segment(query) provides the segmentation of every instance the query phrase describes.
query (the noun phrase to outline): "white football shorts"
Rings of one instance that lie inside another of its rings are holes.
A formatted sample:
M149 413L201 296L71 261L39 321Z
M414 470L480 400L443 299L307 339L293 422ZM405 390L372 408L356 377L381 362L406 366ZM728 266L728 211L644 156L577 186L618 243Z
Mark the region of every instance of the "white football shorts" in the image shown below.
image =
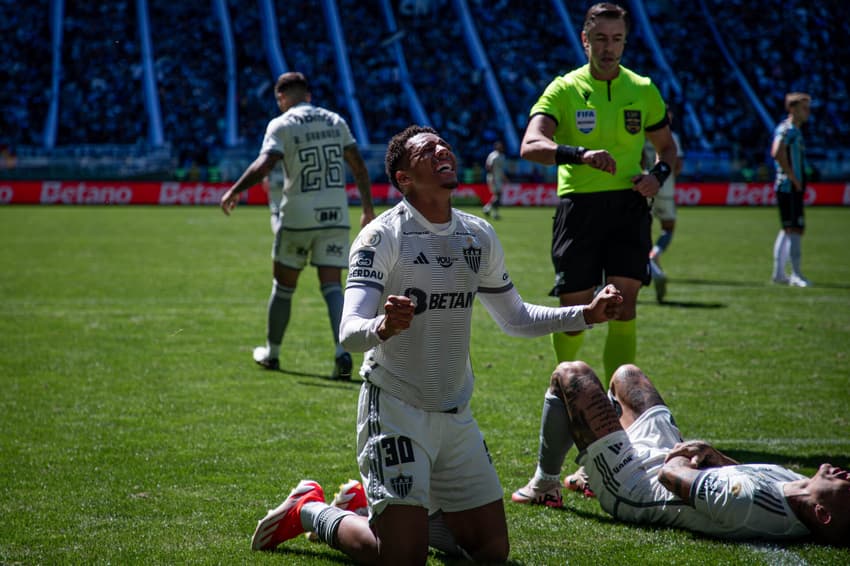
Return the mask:
M676 207L674 195L675 186L671 176L662 186L654 198L651 205L651 210L654 217L661 221L676 221Z
M579 455L578 462L585 467L591 488L596 495L603 509L617 519L636 523L652 522L670 523L669 519L659 519L659 516L677 512L675 500L679 500L659 482L657 476L667 454L683 438L667 406L657 405L647 410L625 431L614 432L592 443L583 454Z
M280 228L276 231L272 252L272 257L274 261L290 268L299 270L304 268L309 257L311 265L319 267L335 267L347 270L350 240L349 228L327 228L312 230L295 231Z
M469 407L459 407L456 412L427 412L406 403L365 381L361 388L358 404L357 431L357 448L359 468L370 507L370 519L380 514L388 505L400 504L424 507L431 514L437 511L458 512L485 505L502 498L504 493L483 438Z

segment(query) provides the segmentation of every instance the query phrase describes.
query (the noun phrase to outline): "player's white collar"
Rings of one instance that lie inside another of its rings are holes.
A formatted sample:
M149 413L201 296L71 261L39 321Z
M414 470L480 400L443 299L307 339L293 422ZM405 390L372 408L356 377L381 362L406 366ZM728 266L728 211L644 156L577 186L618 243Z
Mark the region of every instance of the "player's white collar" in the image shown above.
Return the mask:
M401 202L416 220L431 232L438 235L449 235L454 232L456 221L456 216L453 209L451 209L451 220L446 224L436 225L427 220L405 197Z

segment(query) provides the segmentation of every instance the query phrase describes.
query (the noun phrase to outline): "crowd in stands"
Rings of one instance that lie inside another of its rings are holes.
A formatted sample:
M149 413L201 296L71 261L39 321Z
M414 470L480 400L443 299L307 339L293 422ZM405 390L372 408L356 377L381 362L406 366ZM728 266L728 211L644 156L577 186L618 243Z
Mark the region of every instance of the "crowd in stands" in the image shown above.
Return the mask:
M403 92L399 68L389 41L391 33L383 18L379 0L366 0L346 7L341 22L349 54L351 70L364 120L368 129L370 141L375 144L385 143L396 133L411 123L413 115L410 104Z
M146 139L148 122L144 106L144 92L142 86L142 62L135 4L126 0L102 3L66 2L63 24L62 75L60 90L57 144L105 144L121 139L122 143L133 144Z
M49 11L49 0L36 0L19 5L11 0L2 0L3 10L0 20L0 84L5 85L0 90L0 145L10 152L14 151L14 145L41 145L52 73L51 46L49 21L45 16Z
M743 168L766 162L772 126L766 125L722 53L706 19L712 18L720 38L774 124L784 116L783 97L791 89L813 94L813 115L805 130L810 151L850 148L850 93L842 67L850 58L850 9L837 0L812 3L805 0L787 0L780 9L768 9L740 0L661 0L644 3L655 36L682 90L677 92L649 46L647 30L634 25L623 64L654 79L675 111L685 150L706 145L716 152L725 152ZM464 167L479 167L496 139L505 139L485 82L484 70L474 65L452 0L392 0L398 34L388 29L379 0L340 0L338 4L356 96L370 143L381 144L415 118L400 82L401 78L392 45L400 45L413 83L428 119L455 145ZM142 62L135 1L119 0L105 3L65 2L57 145L96 143L134 144L146 141L149 130L142 83ZM208 4L148 0L154 67L164 134L181 166L208 166L211 152L225 143L227 75L220 20ZM581 64L567 37L579 33L586 5L565 1L574 29L566 29L549 2L467 0L476 29L500 88L517 135L521 137L530 107L551 79ZM8 17L0 18L1 77L8 86L0 94L0 146L42 145L52 78L50 0L17 3L1 0ZM300 4L297 10L283 0L273 0L282 51L289 69L302 71L310 77L314 102L337 111L354 127L352 100L346 96L322 3L317 0ZM237 68L238 143L256 151L268 120L277 113L273 94L274 76L267 59L258 4L227 0L234 39ZM702 140L685 117L686 105L701 127Z
M432 124L449 142L454 144L462 166L469 167L485 159L492 147L492 143L501 136L497 117L485 87L483 70L474 66L455 12L450 2L433 2L434 6L427 14L418 13L397 15L398 25L406 32L401 41L413 82Z
M787 0L779 10L754 11L746 9L747 5L743 0L722 1L716 0L705 0L725 41L737 58L753 89L758 93L767 110L776 121L785 115L784 94L791 91L806 91L813 96L812 116L804 129L808 148L824 148L850 145L850 134L848 130L850 115L850 98L847 78L844 67L850 56L850 6L841 1L811 2L803 0Z
M279 113L274 96L274 86L276 78L268 63L262 36L262 24L259 11L255 9L256 3L247 4L238 0L229 0L228 4L234 43L237 67L238 129L237 135L241 143L256 148L260 146L267 122Z
M227 75L220 23L210 3L176 2L172 0L149 0L148 4L156 79L159 94L164 136L174 146L180 167L189 167L193 163L203 167L208 165L209 151L224 141L226 113Z
M469 2L477 29L499 83L517 133L521 137L528 119L528 112L549 82L555 77L583 64L585 60L578 60L567 39L566 33L578 34L578 28L567 30L553 10L546 9L551 3L534 4L518 0L501 0L493 3L482 0ZM572 16L576 26L580 25L583 17Z

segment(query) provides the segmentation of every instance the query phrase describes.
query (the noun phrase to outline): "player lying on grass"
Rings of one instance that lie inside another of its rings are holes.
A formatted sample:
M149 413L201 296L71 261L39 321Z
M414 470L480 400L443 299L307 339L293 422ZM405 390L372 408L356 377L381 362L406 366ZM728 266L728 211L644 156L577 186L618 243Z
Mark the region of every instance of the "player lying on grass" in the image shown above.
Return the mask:
M788 540L811 536L817 541L838 545L850 544L850 472L825 463L809 478L781 466L769 464L740 464L701 440L684 442L669 409L647 376L635 365L623 365L614 373L607 393L592 369L582 361L560 363L552 376L549 392L561 401L565 426L561 438L562 448L574 442L579 451L578 462L585 467L590 487L607 513L622 521L679 527L719 538L736 540L755 539Z
M404 200L372 221L356 238L351 250L340 337L343 344L352 351L365 351L357 421L358 462L369 507L368 518L325 504L321 487L313 481L302 481L283 503L260 520L251 545L256 549L270 549L306 530L358 561L391 564L424 564L434 540L433 517L440 516L445 538L438 548L482 562L505 562L510 551L503 500L503 489L470 405L474 380L469 354L473 307L477 298L506 334L528 337L584 328L616 318L623 298L613 285L606 286L588 305L553 308L525 303L513 285L498 237L489 222L451 207L452 190L458 186L457 161L450 146L432 128L412 126L390 139L386 157L387 176L404 195Z

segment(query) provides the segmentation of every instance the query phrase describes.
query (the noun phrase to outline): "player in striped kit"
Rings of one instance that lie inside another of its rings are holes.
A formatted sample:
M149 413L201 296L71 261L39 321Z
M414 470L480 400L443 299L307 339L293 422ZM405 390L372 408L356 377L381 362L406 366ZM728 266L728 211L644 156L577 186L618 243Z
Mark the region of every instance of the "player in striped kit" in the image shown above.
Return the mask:
M482 218L451 208L451 192L458 184L456 159L449 145L430 127L411 126L390 140L385 164L389 178L406 198L362 230L352 246L340 335L345 346L353 351L365 351L357 425L358 464L369 503L369 519L324 503L322 488L315 482L303 480L282 505L259 522L253 548L268 549L307 530L359 561L395 564L424 564L429 546L484 562L505 562L509 551L502 487L470 406L474 380L469 353L472 311L476 296L506 333L517 336L540 336L569 329L584 329L617 316L622 297L614 286L605 287L589 305L552 308L524 303L507 272L503 250L491 225Z
M773 254L774 262L772 281L778 284L785 284L797 287L809 287L810 283L802 274L801 266L802 250L801 243L805 228L804 211L804 201L806 189L806 161L805 146L801 129L810 116L811 96L805 93L795 92L785 95L785 105L788 115L775 129L770 153L775 162L776 176L774 185L781 223L781 227L774 244ZM790 278L786 274L786 264L790 257L792 272Z
M277 217L272 213L272 225L275 235L272 253L274 281L268 309L266 346L256 347L252 356L258 365L271 370L279 369L279 351L290 316L292 299L300 273L308 261L317 268L322 293L327 306L335 348L334 379L351 379L352 358L337 341L343 302L341 272L347 265L350 226L347 196L345 190L345 163L352 169L362 204L361 228L374 218L370 181L365 163L345 120L334 112L312 104L308 81L301 72L286 72L277 79L275 95L282 114L269 122L259 156L221 198L221 207L227 216L237 205L240 193L270 176L274 176L282 163L284 176L282 194L270 195L270 199L280 199Z
M560 400L563 426L559 449L569 449L574 442L579 451L578 462L585 468L590 486L605 511L616 518L627 522L662 525L688 529L721 539L740 540L754 539L787 540L811 536L822 543L843 544L850 542L850 472L826 463L810 478L780 466L768 464L740 464L701 440L684 442L668 407L643 371L631 364L621 366L614 374L607 393L592 369L582 361L560 363L552 376L549 392Z

